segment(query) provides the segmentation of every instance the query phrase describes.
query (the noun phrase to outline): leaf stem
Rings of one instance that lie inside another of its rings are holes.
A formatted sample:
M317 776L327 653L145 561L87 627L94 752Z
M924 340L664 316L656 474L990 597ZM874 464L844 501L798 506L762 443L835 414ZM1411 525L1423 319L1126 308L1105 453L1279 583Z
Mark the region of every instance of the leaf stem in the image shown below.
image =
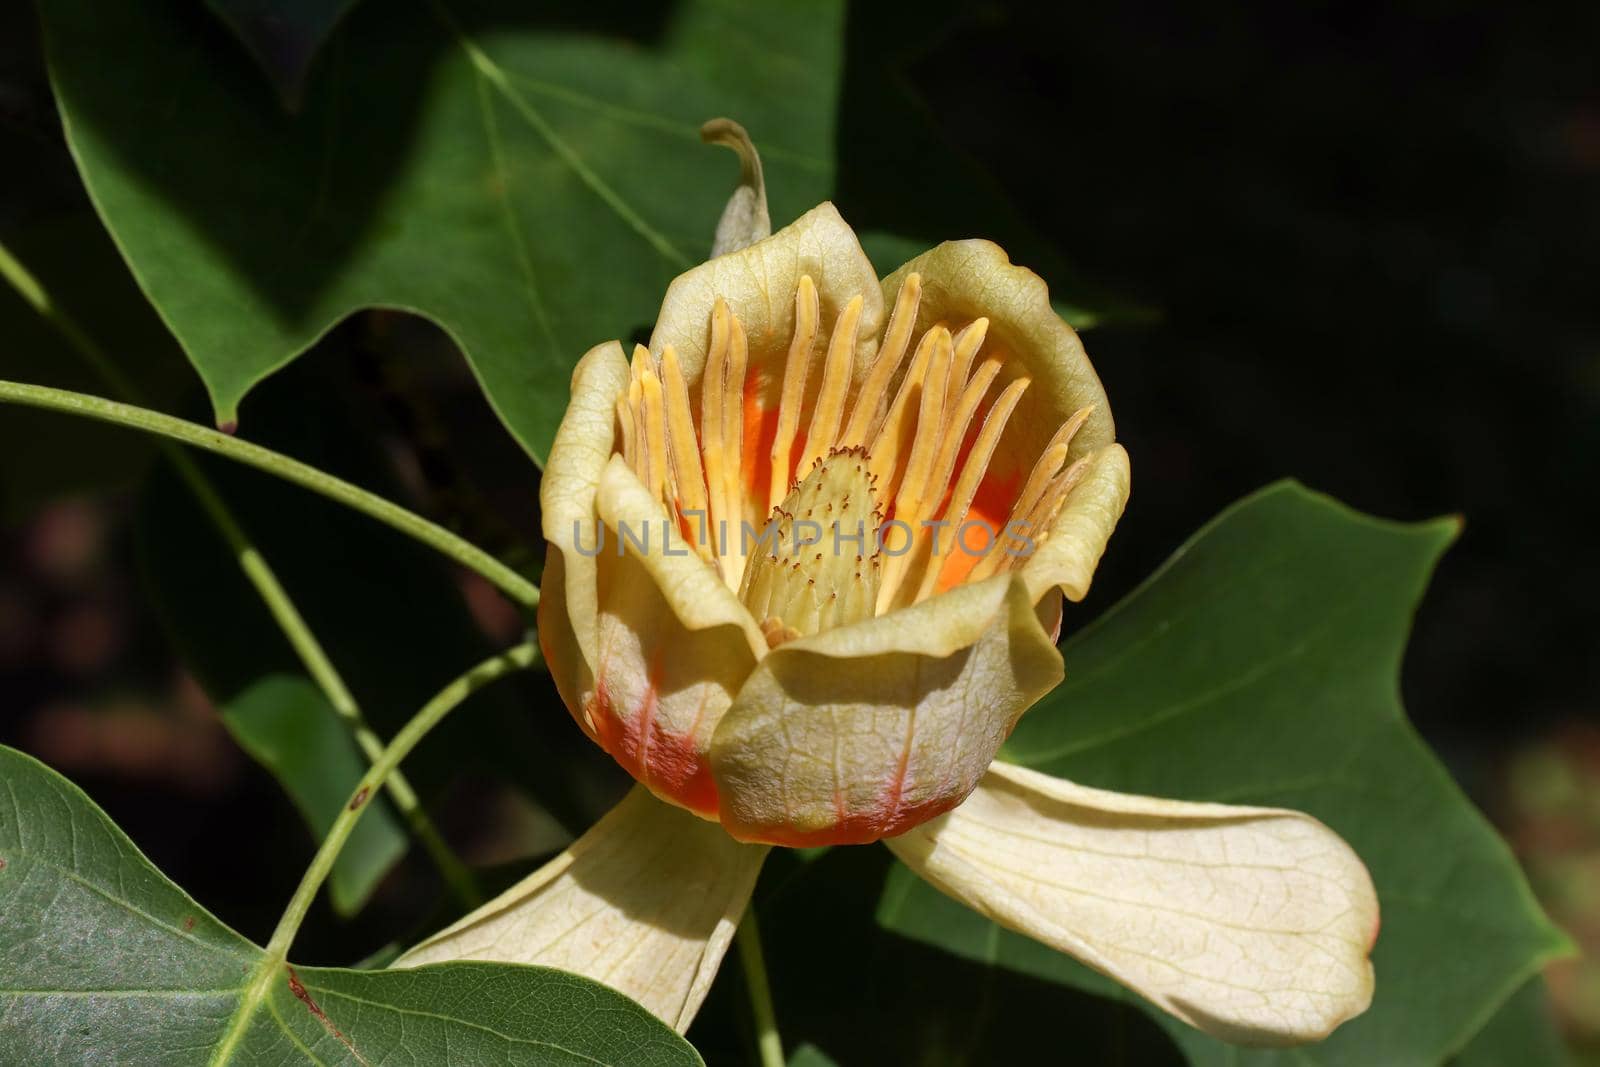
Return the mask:
M162 438L158 443L233 553L240 566L312 678L351 733L370 764L382 752L383 744L367 723L356 700L262 553L256 548L225 501L195 461L172 441ZM26 302L57 329L95 371L117 392L131 401L140 400L140 390L73 319L60 309L34 275L0 242L0 273ZM397 771L388 782L389 796L456 896L469 910L483 900L472 875L440 835L405 776Z
M212 1061L216 1064L224 1063L248 1027L255 1010L281 966L310 907L354 827L370 805L368 801L400 763L434 727L475 692L504 675L533 666L540 659L536 642L529 641L479 663L448 684L415 714L380 753L361 780L321 844L267 944L264 953Z
M784 1067L785 1061L763 953L754 903L748 906L736 932L741 962L744 969L756 1031L759 1056L762 1067Z
M376 519L429 546L479 574L527 608L536 606L540 595L537 586L489 554L434 523L386 499L297 460L209 428L148 409L72 391L0 380L0 401L79 415L155 434L214 453L267 472L321 494Z

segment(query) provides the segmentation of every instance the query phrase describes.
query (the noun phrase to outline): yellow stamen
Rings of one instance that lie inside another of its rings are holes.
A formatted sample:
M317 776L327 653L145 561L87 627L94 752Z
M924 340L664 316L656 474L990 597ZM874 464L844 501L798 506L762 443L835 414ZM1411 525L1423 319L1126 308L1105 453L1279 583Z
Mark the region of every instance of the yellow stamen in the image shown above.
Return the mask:
M642 382L636 375L630 382L628 392L628 401L629 415L632 425L632 442L634 450L631 462L634 472L642 482L646 482L648 475L647 443L643 421L642 398Z
M988 322L987 318L978 318L963 328L954 336L954 355L946 399L946 410L954 408L966 385L972 363L987 337Z
M659 499L666 503L668 485L666 423L661 383L648 350L640 346L636 351L643 361L641 380L641 410L643 433L642 437L646 487Z
M743 439L743 408L747 369L747 340L745 331L737 316L730 316L730 335L723 384L722 425L723 470L731 540L738 534L738 523L745 519L742 451Z
M965 539L959 537L960 527L967 519L971 507L996 448L1011 415L1030 383L1029 379L1019 378L1008 384L990 408L953 489L950 501L943 516L951 525L945 528L955 551L964 551ZM949 553L942 552L931 563L917 594L919 601L936 590L939 574Z
M831 337L824 367L822 384L816 400L798 473L803 474L832 450L837 436L851 380L859 323L863 308L863 298L859 294L850 300L840 314Z
M768 513L782 501L790 489L792 450L797 429L820 312L817 292L810 275L802 275L795 297L795 331L788 351L778 409L778 422L771 452L771 471L768 504Z
M645 484L680 522L701 514L695 549L745 601L772 645L934 596L945 576L971 582L1018 565L1023 552L1043 538L1086 468L1082 460L1063 470L1075 436L1091 415L1088 407L1073 414L1044 447L1013 503L1007 525L982 549L961 533L1029 379L1016 375L1000 390L966 448L973 423L1010 358L989 343L989 321L980 317L955 329L938 322L910 344L920 307L921 279L910 274L901 286L879 356L857 388L852 386L864 297L847 300L833 325L814 395L808 405L807 387L820 329L820 295L810 275L796 284L794 322L777 401L765 500L747 499L751 479L745 469L745 390L752 366L771 367L769 349L752 356L744 326L721 297L713 305L708 349L701 380L698 431L683 363L670 345L656 358L636 345L627 389L617 404L621 453ZM863 550L842 560L835 544L795 545L797 533L853 518L862 523ZM764 504L771 521L748 544L744 532ZM949 560L955 551L984 553L974 566ZM891 500L897 524L886 528L882 511ZM810 417L796 458L802 415ZM882 402L899 374L892 401Z
M709 562L717 557L709 541L706 486L700 451L692 416L686 382L674 346L667 345L662 354L661 365L668 444L672 465L674 489L679 513L690 518L692 538L697 552Z
M722 427L722 411L725 365L729 344L731 315L725 302L718 297L713 308L710 343L702 376L701 438L707 487L709 513L706 519L706 531L714 552L720 556L719 525L728 515ZM724 566L722 575L725 581L736 585L739 576L730 576Z
M933 349L921 387L915 433L895 500L895 518L911 528L910 550L889 557L885 564L885 576L879 594L880 606L892 603L910 566L918 554L927 529L922 524L927 517L925 495L944 427L944 404L953 353L952 336L942 325L931 330ZM905 538L905 531L896 527L896 537Z
M1092 406L1086 406L1078 411L1063 424L1048 443L1038 459L1014 505L1011 515L1012 519L1025 521L1057 475L1066 460L1073 437L1084 424L1092 411Z
M1001 368L1002 360L997 357L991 357L983 362L954 403L953 409L947 417L942 439L925 496L930 512L942 502L954 471L955 463L973 417Z
M1088 469L1087 457L1075 462L1053 479L1029 514L1024 528L1036 551L1050 536L1051 528L1067 497ZM1004 571L1026 563L1026 555L1008 552L1000 562L998 569Z
M882 347L857 396L848 425L840 440L840 447L862 447L877 434L883 409L882 400L904 357L920 306L921 276L912 272L902 283Z
M908 447L916 429L911 401L914 395L919 395L920 384L925 377L937 336L931 329L920 340L907 371L883 421L869 445L870 469L877 481L878 490L888 500L897 491L901 453Z

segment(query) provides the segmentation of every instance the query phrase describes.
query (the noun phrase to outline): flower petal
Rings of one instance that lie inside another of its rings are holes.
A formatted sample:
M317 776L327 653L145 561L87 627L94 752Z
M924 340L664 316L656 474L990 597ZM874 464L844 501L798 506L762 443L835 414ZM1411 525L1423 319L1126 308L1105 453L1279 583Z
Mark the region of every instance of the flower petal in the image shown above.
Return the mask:
M621 803L557 858L497 898L405 953L394 966L407 967L458 960L500 961L554 967L600 981L634 999L681 1033L688 1027L703 1000L748 901L767 849L735 842L717 826L657 800L637 785Z
M714 258L676 278L668 288L648 347L659 356L666 346L674 346L691 387L701 378L709 345L711 311L720 296L745 327L753 369L768 355L785 355L795 325L795 293L802 275L811 276L820 299L823 338L852 296L863 295L855 364L860 373L870 361L883 327L883 300L875 273L855 235L831 203L824 202L772 236L734 252Z
M920 273L922 285L915 335L943 322L952 332L979 318L988 318L987 337L974 362L997 350L1010 358L1001 383L1020 372L1033 380L1011 421L1016 431L1007 435L1017 461L1030 466L1054 433L1075 411L1092 406L1088 420L1074 438L1068 458L1077 459L1114 441L1115 430L1106 394L1077 334L1053 311L1046 283L1030 270L1012 264L1004 250L992 242L975 239L945 242L906 263L882 282L882 290L892 300L906 275Z
M997 763L964 806L886 843L900 859L942 891L1003 925L1077 957L1190 1024L1225 1041L1280 1046L1318 1040L1369 1005L1374 977L1368 956L1378 930L1378 904L1369 874L1351 848L1323 824L1299 812L1143 798L1086 788L1024 768Z
M1073 488L1051 526L1049 534L1019 570L1032 598L1037 601L1051 588L1060 588L1067 598L1078 602L1087 594L1093 574L1128 500L1131 478L1127 454L1121 445L1112 443L1087 456L1087 467L1081 480Z
M591 348L573 370L570 402L557 433L541 483L542 531L549 546L538 611L539 631L545 659L565 703L592 738L595 730L581 710L580 694L591 690L597 650L597 566L594 556L577 551L579 543L591 550L597 541L599 521L595 503L600 477L615 447L615 402L628 381L629 367L620 344L611 342Z
M718 795L705 760L713 732L735 695L766 651L766 642L747 611L728 588L681 537L658 499L648 491L620 454L605 466L596 495L596 509L605 528L605 542L597 556L597 644L594 685L581 704L600 744L637 779L662 797L714 819Z
M862 843L900 832L960 803L976 785L1021 713L1062 678L1062 660L1040 620L1040 610L1053 622L1059 597L1049 596L1038 612L1020 578L1001 574L883 616L787 642L766 655L740 691L713 735L710 761L720 795L722 824L737 838L789 845Z

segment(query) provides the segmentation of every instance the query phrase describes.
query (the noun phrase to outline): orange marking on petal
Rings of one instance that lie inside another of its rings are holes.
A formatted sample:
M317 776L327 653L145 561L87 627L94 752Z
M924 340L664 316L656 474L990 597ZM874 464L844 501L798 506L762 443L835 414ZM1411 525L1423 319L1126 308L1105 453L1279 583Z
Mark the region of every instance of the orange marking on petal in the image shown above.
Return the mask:
M743 476L747 512L752 505L759 508L769 499L771 486L778 473L773 469L770 458L779 428L779 413L776 406L768 404L769 383L763 380L764 376L752 374L747 379L743 399ZM765 515L753 515L757 523Z
M719 808L719 795L704 755L696 746L692 737L667 731L651 714L647 722L644 712L629 719L620 716L604 683L597 680L595 693L591 699L589 713L595 727L595 740L623 769L658 795L704 816L715 818ZM655 704L656 696L653 687L647 697L647 704Z
M786 826L760 827L742 825L730 819L727 811L722 814L722 825L738 840L798 848L866 844L903 833L954 808L964 800L965 796L940 798L892 810L877 808L867 811L845 812L835 826L814 830L801 830Z

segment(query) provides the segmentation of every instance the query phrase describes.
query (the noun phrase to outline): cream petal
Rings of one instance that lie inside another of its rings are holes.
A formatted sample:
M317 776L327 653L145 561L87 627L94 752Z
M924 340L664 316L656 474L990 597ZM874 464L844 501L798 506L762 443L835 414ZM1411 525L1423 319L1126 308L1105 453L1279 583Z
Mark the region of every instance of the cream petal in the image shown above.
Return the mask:
M1077 335L1052 309L1047 284L1030 270L1012 264L1002 247L983 239L945 242L908 262L883 281L882 290L891 300L906 276L914 272L921 275L922 292L916 325L917 334L941 322L954 331L981 317L989 319L985 343L974 358L974 366L996 351L1007 356L997 388L1023 373L1032 380L1010 422L990 467L993 477L1021 482L1056 430L1074 413L1087 406L1094 409L1075 437L1068 455L1074 461L1113 442L1115 429L1106 395Z
M554 967L597 980L632 998L682 1034L701 1005L750 897L767 848L734 842L720 827L657 800L637 785L621 803L559 856L502 895L405 953L393 966L404 968L458 960L500 961Z
M647 490L620 454L606 465L596 496L596 507L605 529L605 544L596 557L598 612L594 686L580 703L599 743L634 777L662 797L714 819L718 801L706 758L715 727L766 650L765 639L739 600L679 535L659 500Z
M723 298L745 328L753 367L769 356L784 355L794 330L795 292L803 275L811 276L820 299L822 331L824 339L850 298L864 296L855 361L858 375L869 365L883 327L884 305L876 276L855 235L831 203L823 203L770 237L709 261L682 274L671 283L664 298L648 347L658 355L669 345L675 348L690 385L701 379L709 345L710 319L715 300Z
M541 643L554 680L569 708L578 709L577 695L591 689L597 646L597 566L594 557L578 551L579 545L591 551L597 543L599 521L595 503L600 477L615 449L615 402L628 383L629 367L620 344L612 342L593 347L573 369L570 402L559 428L541 482L542 531L549 547L538 612ZM593 735L591 724L576 710L580 722Z
M714 733L710 758L721 801L722 822L735 837L791 845L865 842L893 834L956 805L973 789L1022 712L1062 679L1062 660L1021 580L1002 574L886 615L790 641L771 651L747 681ZM1058 597L1043 606L1051 617Z
M1350 847L1322 823L1293 811L1170 801L1093 790L1020 767L997 763L964 806L886 843L900 859L942 891L1002 924L1079 958L1190 1024L1227 1042L1282 1046L1318 1040L1369 1006L1374 984L1369 954L1378 929L1378 903L1369 874Z
M1087 593L1095 570L1127 502L1131 483L1128 455L1120 444L1109 444L1088 456L1084 476L1073 488L1051 526L1049 534L1019 570L1033 600L1039 600L1050 588L1059 588L1071 601L1081 601Z

